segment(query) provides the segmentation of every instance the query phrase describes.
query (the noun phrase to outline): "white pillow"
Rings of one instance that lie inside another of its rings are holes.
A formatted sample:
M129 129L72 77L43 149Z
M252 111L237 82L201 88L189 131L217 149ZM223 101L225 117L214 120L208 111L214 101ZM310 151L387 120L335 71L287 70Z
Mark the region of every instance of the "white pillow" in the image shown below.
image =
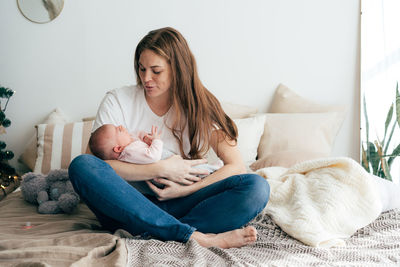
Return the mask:
M257 115L253 117L240 119L233 119L237 127L238 131L238 139L237 146L239 151L246 166L248 166L256 160L257 154L257 149L259 145L260 139L262 135L264 130L265 114ZM206 156L208 163L212 164L216 162L218 158L216 154L212 148L211 148Z
M38 145L37 156L34 172L46 174L53 169L66 169L73 158L86 152L87 145L90 137L93 121L88 121L84 122L78 122L63 124L41 124L37 126Z

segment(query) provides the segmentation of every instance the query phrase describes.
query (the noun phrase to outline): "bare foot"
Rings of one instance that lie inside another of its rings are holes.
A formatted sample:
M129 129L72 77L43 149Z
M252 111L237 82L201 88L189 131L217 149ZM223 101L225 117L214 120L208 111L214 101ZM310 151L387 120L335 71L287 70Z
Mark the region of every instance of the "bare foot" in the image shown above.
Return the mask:
M222 248L238 248L255 242L257 238L257 233L256 229L252 226L247 226L247 227L226 232L217 234L204 234L200 232L196 231L192 234L191 238L197 241L201 246L206 247L213 247L211 246Z

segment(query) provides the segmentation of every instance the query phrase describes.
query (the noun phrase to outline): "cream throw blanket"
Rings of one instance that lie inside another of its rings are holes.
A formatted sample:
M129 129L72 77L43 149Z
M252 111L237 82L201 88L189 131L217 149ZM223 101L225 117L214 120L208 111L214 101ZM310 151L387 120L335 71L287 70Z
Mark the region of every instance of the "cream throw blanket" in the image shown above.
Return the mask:
M256 173L267 179L271 188L270 199L264 211L288 234L304 243L314 247L345 246L344 239L349 237L359 229L369 224L377 218L381 212L382 206L380 198L370 175L356 162L349 158L323 158L299 163L288 169L280 167L274 167L259 169Z

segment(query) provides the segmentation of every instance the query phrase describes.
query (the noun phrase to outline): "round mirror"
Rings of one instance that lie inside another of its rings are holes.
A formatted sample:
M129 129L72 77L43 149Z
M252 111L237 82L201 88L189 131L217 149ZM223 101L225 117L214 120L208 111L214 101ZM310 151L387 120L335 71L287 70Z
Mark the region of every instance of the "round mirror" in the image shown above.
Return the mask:
M55 19L61 12L63 8L64 4L64 0L17 0L18 5L19 9L24 16L24 17L33 22L38 23L46 23L51 21Z

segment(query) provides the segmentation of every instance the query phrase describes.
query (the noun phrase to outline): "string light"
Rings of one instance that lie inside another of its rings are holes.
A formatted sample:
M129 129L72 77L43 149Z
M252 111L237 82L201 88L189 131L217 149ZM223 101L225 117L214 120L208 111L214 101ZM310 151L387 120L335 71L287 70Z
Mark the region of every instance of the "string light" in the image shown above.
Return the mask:
M13 191L20 186L21 177L15 174L11 175L0 171L0 184L1 192L3 192L3 194L0 193L0 200L4 198L7 194Z

